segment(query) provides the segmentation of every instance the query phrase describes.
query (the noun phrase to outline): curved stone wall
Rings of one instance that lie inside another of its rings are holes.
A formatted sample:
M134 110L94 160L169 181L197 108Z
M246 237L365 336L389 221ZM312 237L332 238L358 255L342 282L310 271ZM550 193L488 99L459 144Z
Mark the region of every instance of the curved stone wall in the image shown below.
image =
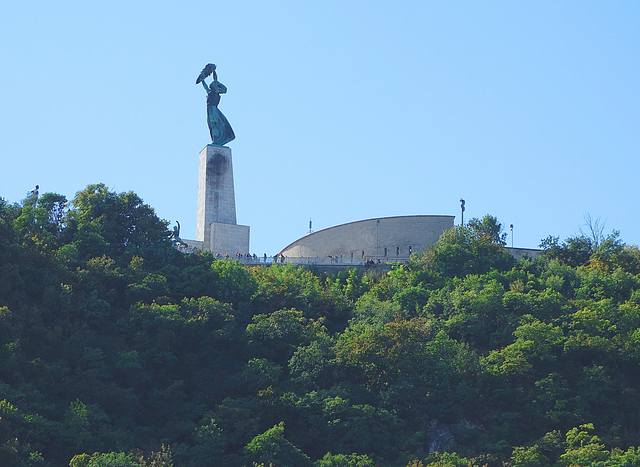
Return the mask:
M389 260L407 258L411 252L421 251L435 243L445 230L454 226L454 216L436 215L417 215L415 216L400 216L376 218L352 222L331 227L311 233L293 242L281 250L280 254L288 258L302 257L309 258L339 258L344 261L360 261L365 258L385 258Z

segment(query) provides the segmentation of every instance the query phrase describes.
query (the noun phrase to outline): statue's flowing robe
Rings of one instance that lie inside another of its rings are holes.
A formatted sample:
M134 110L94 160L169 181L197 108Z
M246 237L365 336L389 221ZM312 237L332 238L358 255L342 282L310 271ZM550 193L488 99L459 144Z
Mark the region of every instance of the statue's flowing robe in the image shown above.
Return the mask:
M214 82L209 89L207 95L207 119L210 133L213 144L222 146L235 139L235 135L229 123L218 107L220 100L220 91L226 92L226 88L222 84Z

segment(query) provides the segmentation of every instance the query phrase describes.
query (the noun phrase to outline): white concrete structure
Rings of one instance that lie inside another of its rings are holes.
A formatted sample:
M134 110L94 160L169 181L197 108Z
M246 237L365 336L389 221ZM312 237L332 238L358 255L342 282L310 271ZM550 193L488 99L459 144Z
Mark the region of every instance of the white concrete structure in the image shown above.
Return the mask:
M508 253L512 255L517 261L523 258L528 257L532 259L537 257L541 255L543 251L539 249L512 247L505 247Z
M209 250L217 254L233 256L239 253L245 255L249 253L250 233L250 227L242 225L219 223L211 223Z
M412 253L423 250L435 243L444 231L454 226L454 216L440 215L414 215L377 218L352 222L316 231L297 240L282 249L279 254L289 258L328 258L341 263L350 263L377 258L388 261L405 259Z
M249 252L249 245L250 227L236 224L236 214L233 169L231 149L223 146L208 145L200 152L199 161L198 184L198 199L195 241L184 240L189 246L231 256L240 253L245 254Z
M199 159L198 184L198 200L196 226L196 240L203 241L210 237L210 225L215 222L219 223L236 224L235 197L231 149L227 147L208 145L200 152Z

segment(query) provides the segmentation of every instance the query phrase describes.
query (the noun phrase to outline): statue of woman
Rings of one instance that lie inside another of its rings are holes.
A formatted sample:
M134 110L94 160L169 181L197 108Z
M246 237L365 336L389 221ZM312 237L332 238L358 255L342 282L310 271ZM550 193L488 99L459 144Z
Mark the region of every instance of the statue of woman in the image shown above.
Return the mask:
M196 84L201 82L207 94L207 120L211 138L214 145L222 146L236 138L235 135L229 123L218 107L220 100L220 95L227 92L227 88L217 80L216 68L214 64L208 64L202 71L197 80ZM208 86L205 80L210 74L214 80Z

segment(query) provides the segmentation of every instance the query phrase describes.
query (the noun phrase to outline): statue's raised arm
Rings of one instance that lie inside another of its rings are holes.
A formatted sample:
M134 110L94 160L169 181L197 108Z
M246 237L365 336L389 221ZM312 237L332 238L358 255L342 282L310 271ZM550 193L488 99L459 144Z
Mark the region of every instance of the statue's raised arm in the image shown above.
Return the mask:
M218 108L220 100L220 95L227 92L227 88L217 80L216 65L210 63L205 66L196 80L196 84L202 83L204 88L207 93L207 120L212 141L213 144L222 146L227 143L235 139L235 135L229 123L222 113ZM205 79L210 76L214 77L210 85L206 84Z

